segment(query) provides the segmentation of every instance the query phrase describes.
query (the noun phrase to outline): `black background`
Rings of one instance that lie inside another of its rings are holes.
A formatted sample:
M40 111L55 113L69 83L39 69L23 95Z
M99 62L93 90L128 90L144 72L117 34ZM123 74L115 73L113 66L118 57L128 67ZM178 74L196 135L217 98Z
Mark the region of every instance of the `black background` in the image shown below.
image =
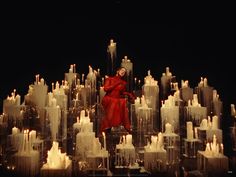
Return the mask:
M189 81L191 87L195 87L200 80L201 76L208 78L209 85L215 87L224 103L224 111L230 111L229 105L236 102L234 85L235 81L234 49L234 30L233 7L231 4L198 4L194 3L184 4L167 4L163 6L159 4L145 4L141 1L134 4L130 4L119 1L110 1L109 3L103 4L93 4L85 6L81 5L68 12L62 11L62 15L49 15L42 13L42 15L29 13L13 15L7 15L2 18L1 24L0 42L1 46L0 59L1 57L0 105L2 110L2 102L15 88L22 97L27 93L29 83L30 84L34 82L36 73L45 79L48 85L55 81L64 79L64 73L69 71L69 64L76 64L76 68L79 73L87 73L89 63L95 69L100 68L103 75L105 74L106 59L106 49L110 39L113 38L117 44L118 59L121 60L126 54L134 64L134 75L142 80L147 74L147 70L151 69L151 74L155 79L160 80L161 74L165 71L165 67L169 66L172 73L177 77L178 81L182 79Z

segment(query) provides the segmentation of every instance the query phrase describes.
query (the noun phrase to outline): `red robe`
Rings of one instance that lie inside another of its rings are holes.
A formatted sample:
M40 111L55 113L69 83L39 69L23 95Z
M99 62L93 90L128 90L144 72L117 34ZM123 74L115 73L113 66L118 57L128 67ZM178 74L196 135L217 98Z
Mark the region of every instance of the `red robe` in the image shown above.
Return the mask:
M119 126L119 125L123 125L128 132L130 129L130 123L128 115L128 109L126 105L126 102L125 95L131 96L131 94L127 92L125 92L126 86L126 81L122 80L119 76L113 76L115 77L110 77L105 80L104 89L106 93L106 94L103 98L102 103L105 113L105 115L101 121L100 132L102 132L106 129Z

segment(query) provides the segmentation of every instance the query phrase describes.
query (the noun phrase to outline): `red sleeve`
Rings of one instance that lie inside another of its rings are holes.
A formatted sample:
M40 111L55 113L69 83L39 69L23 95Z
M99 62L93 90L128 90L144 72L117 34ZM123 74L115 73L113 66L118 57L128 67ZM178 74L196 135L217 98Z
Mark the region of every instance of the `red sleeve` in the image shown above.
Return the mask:
M134 103L134 102L136 98L136 97L133 93L127 92L123 92L123 95L127 95L129 100L129 102Z
M104 87L104 91L107 92L113 90L116 86L120 84L120 83L121 82L117 81L113 83L111 82L111 78L106 78L108 79L105 79Z

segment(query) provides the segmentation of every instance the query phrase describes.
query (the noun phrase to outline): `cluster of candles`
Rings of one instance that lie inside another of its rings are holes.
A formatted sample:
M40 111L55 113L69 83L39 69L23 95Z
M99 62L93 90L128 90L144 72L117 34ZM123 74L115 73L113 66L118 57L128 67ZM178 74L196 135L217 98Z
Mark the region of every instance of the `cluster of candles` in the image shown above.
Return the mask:
M221 144L217 143L217 140L216 135L213 135L213 142L209 143L206 144L205 154L211 156L219 156L220 154L224 154L224 147L222 143Z
M45 166L46 166L51 169L65 169L70 165L70 161L71 161L67 155L65 154L67 153L61 153L61 149L60 151L58 142L56 142L54 141L50 150L48 151L47 156L48 154L47 158L47 162Z

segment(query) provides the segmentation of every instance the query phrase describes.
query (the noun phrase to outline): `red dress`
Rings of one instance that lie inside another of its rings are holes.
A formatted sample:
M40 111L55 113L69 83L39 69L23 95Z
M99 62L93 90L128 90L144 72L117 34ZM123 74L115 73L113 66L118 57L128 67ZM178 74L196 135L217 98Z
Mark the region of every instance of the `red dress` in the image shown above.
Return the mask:
M106 94L103 98L102 103L105 113L105 115L101 121L100 132L102 132L106 129L113 127L118 127L116 126L122 125L124 126L126 130L130 131L130 123L128 115L128 109L126 105L126 102L125 95L131 96L131 94L127 92L125 92L126 86L126 81L122 80L119 76L113 76L115 77L110 77L105 80L104 89L106 93Z

